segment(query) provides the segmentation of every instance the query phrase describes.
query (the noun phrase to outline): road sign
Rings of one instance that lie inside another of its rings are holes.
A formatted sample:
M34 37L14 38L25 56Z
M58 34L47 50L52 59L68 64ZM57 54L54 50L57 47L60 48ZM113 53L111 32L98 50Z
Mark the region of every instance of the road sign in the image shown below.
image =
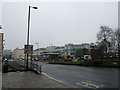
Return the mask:
M24 53L27 54L28 52L28 45L24 45Z
M31 54L33 53L33 45L29 45L28 53Z
M32 54L33 52L33 45L24 45L24 53L26 54L29 53L27 54Z

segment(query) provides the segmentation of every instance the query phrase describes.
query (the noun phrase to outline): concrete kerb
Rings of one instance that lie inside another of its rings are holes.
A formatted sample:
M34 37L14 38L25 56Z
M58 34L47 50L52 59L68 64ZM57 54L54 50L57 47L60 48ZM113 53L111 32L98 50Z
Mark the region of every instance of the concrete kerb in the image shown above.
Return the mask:
M37 70L31 69L31 71L39 75L42 75L46 77L51 79L52 80L56 81L63 84L67 84L66 83L60 80L54 78L43 72L41 74L36 71ZM77 87L70 85L72 88L77 88Z
M40 75L42 74L37 71L33 69L31 69L29 70L39 75ZM41 72L42 72L42 71L41 70Z
M66 84L66 83L60 80L54 78L50 76L43 72L42 71L42 75L44 75L44 76L49 78L60 83L65 84ZM77 87L70 85L72 88L77 88Z
M39 75L42 75L48 78L50 78L50 79L63 84L67 84L66 83L60 80L54 78L45 73L41 71L41 73L40 73L37 71L33 69L31 69L29 70ZM77 88L77 87L70 85L72 88Z

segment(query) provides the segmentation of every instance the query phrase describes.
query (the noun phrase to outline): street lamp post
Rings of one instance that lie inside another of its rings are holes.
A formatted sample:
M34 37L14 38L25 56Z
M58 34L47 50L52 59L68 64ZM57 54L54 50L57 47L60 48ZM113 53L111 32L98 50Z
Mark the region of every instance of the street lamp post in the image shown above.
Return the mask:
M28 62L29 50L29 35L30 23L30 10L31 8L36 9L38 8L36 7L29 6L28 15L28 28L27 41L28 50L27 53L27 60L26 67L26 71L28 71Z

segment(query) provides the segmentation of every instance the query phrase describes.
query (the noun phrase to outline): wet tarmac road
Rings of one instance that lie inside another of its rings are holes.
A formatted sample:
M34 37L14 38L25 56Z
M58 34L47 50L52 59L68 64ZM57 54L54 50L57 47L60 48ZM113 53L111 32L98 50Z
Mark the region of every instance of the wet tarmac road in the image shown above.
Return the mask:
M96 88L94 89L99 88L118 88L118 69L120 73L120 69L114 68L109 68L93 67L78 66L72 65L64 65L52 64L48 64L41 62L39 63L42 64L42 68L43 72L56 79L63 81L68 84L74 86L78 88Z

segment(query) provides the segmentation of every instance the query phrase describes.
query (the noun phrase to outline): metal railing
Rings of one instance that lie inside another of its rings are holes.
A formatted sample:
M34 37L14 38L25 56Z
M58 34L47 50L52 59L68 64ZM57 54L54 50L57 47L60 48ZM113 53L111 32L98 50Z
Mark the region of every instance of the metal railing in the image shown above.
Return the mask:
M42 69L42 65L39 64L35 62L32 62L31 65L31 69L37 72L37 73L41 75L42 70L40 69Z
M34 61L31 62L30 60L28 64L28 68L29 68L29 70L32 70L36 72L41 75L42 70L41 69L42 69L42 65L39 64L39 62L34 62ZM19 62L16 62L12 64L12 62L9 62L11 64L11 66L14 66L16 69L17 70L16 66L21 66L23 68L22 70L26 70L26 62L25 61L19 61ZM5 71L5 70L7 70L8 68L6 67L6 65L8 66L7 64L5 64L5 62L3 63L4 69L6 69L4 70L6 73L7 71ZM16 65L16 66L15 66Z

